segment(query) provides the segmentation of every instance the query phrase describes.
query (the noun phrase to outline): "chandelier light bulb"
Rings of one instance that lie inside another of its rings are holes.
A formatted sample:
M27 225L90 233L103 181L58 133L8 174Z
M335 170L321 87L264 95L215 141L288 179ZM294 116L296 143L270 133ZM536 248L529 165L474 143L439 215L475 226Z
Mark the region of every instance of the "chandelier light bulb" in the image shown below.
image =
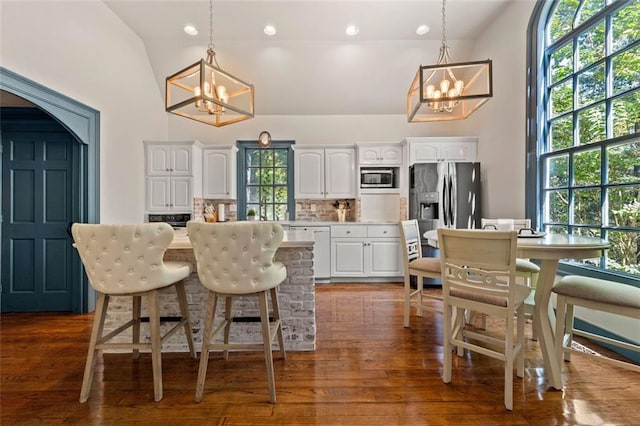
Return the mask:
M447 95L448 97L453 98L457 96L458 95L456 90L454 89L456 88L452 88L448 90Z
M434 95L433 93L433 98L436 99L440 99L442 94L440 90L435 90Z
M220 85L216 88L216 92L218 99L225 103L228 103L229 97L226 87L222 85Z
M450 83L448 79L444 78L441 82L440 85L440 89L443 94L445 94L449 91Z
M435 89L434 85L428 85L426 89L426 97L428 98L432 98L434 93Z
M457 80L454 86L458 96L460 96L462 93L464 86L464 82L461 80Z

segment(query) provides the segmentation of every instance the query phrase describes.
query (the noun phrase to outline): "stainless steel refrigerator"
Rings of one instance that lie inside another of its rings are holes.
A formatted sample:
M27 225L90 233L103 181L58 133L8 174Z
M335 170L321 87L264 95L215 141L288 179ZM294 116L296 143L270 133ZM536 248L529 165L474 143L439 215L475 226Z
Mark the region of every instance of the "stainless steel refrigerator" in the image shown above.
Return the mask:
M409 218L418 220L421 236L424 232L441 227L467 229L480 228L481 218L481 200L480 163L470 163L440 162L432 163L416 164L410 167L409 214ZM427 242L423 239L423 245Z

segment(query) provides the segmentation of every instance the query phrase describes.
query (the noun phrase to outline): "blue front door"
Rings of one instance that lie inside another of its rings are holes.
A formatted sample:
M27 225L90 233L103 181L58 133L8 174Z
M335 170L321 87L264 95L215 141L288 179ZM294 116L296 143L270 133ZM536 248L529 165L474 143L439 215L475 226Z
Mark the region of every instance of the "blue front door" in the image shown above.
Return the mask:
M1 312L73 311L73 255L72 240L67 231L68 226L74 219L74 185L80 184L74 174L78 145L73 136L51 119L47 124L39 121L28 126L6 126L3 122L2 137L2 260L1 270L2 288Z

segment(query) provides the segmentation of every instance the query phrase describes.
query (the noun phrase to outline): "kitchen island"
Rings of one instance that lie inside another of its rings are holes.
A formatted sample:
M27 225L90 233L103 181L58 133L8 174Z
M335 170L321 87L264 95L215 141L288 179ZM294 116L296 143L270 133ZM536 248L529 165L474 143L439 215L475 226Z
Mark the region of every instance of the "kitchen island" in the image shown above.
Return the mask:
M314 262L313 250L314 244L314 233L309 231L285 231L283 240L275 256L275 261L283 263L287 269L287 277L278 288L283 334L287 351L310 351L315 349L316 333ZM164 257L165 261L177 260L190 262L192 266L192 273L185 281L185 286L195 342L196 350L200 350L206 310L207 289L201 284L198 278L195 257L186 230L176 230L174 238ZM230 341L262 343L261 322L253 320L259 317L258 297L236 297L234 300L233 315L247 320L232 324ZM130 298L122 297L112 297L107 314L106 332L131 319L131 305ZM160 301L161 317L178 318L180 313L174 288L161 290ZM188 352L188 347L182 329L163 344L163 352ZM224 309L224 299L220 299L216 314L217 321L223 317ZM140 332L144 339L149 339L149 329L144 322ZM130 341L131 335L125 333L113 341ZM143 297L142 316L146 316L146 301ZM171 324L162 325L163 331Z

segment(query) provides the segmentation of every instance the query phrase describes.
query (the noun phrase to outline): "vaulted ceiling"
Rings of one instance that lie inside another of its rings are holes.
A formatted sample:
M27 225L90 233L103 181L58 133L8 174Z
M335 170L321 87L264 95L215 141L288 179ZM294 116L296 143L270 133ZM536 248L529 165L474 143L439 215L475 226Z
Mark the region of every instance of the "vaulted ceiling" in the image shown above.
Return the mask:
M406 108L406 92L419 65L435 63L442 34L442 2L438 0L407 1L401 0L328 1L324 0L255 1L213 1L213 37L220 66L238 77L255 85L255 106L257 115L405 114ZM144 42L160 91L164 95L165 77L206 56L206 48L209 41L209 1L203 0L102 0ZM446 10L446 34L455 61L487 59L474 55L474 42L510 2L531 0L448 0ZM359 33L351 38L345 34L345 27L351 24L359 26ZM196 36L188 36L182 29L187 24L194 25L200 33ZM276 26L277 34L270 37L262 32L267 23ZM429 25L430 31L424 35L416 35L416 28L422 24Z

